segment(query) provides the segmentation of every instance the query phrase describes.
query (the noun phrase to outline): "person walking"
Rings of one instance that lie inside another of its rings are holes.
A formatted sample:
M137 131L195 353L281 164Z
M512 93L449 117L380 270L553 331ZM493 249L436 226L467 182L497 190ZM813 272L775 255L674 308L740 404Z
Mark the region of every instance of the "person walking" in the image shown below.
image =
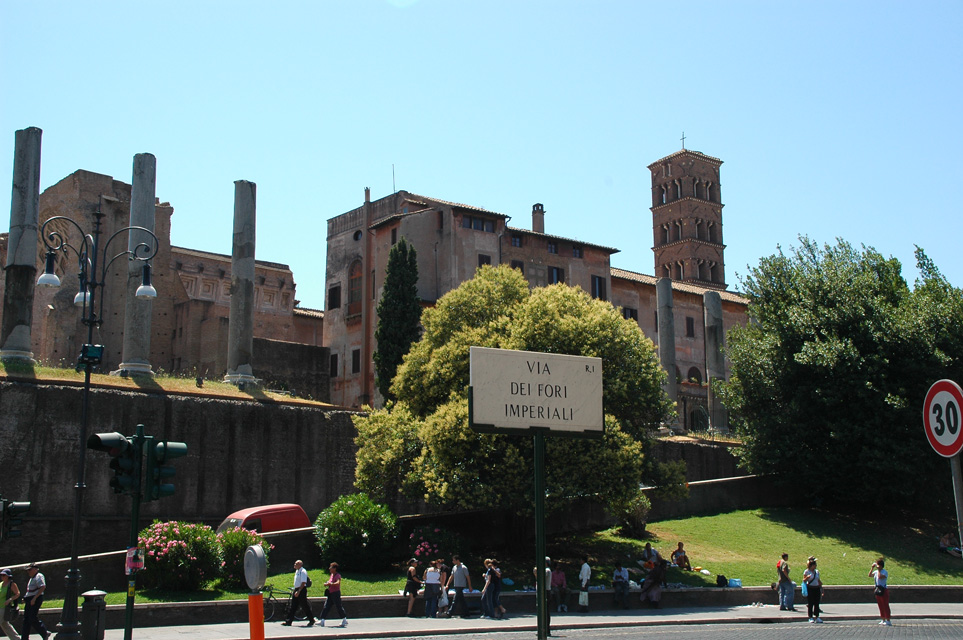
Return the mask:
M484 559L484 565L486 570L484 576L485 583L482 590L481 599L481 618L495 618L494 599L494 570L492 567L492 559Z
M469 611L467 601L464 594L466 588L471 591L470 573L466 566L462 563L458 555L454 555L452 558L453 565L451 573L446 585L446 589L450 587L454 589L455 594L451 605L447 613L447 617L451 617L453 611L457 611L458 615L463 618L469 618Z
M418 560L415 558L411 558L408 563L404 593L408 598L407 617L414 617L413 608L419 589L422 584L422 580L418 578L417 573Z
M450 602L448 596L448 584L450 577L450 570L442 558L438 558L437 563L440 574L440 593L438 607L438 615L443 615L450 618L449 611Z
M329 566L329 579L324 583L325 589L326 600L320 616L320 626L324 627L328 614L332 607L336 608L339 614L342 618L342 622L338 626L343 628L347 626L346 614L341 601L341 576L338 563L332 562Z
M887 583L888 577L888 573L885 567L885 559L880 557L872 566L868 577L873 577L875 586L874 592L881 618L879 625L892 626Z
M502 588L502 576L497 559L491 559L491 568L493 569L492 582L494 590L492 598L492 604L495 618L504 619L507 611L500 601L500 595Z
M790 568L788 560L789 556L788 553L783 553L780 560L777 563L777 572L780 610L791 611L795 611L794 606L794 585L790 577Z
M294 563L295 574L293 584L294 589L287 619L281 624L284 626L291 626L295 616L299 610L305 611L308 619L307 627L312 627L315 623L315 619L309 605L307 596L308 586L308 575L300 559Z
M22 640L29 640L31 629L35 630L42 636L43 640L48 640L50 635L43 622L38 615L43 602L43 595L46 588L45 579L36 563L32 563L28 567L27 571L29 578L26 590Z
M808 561L806 570L804 571L803 578L807 591L807 612L809 623L823 623L820 614L820 603L822 592L822 584L819 571L817 567L817 559L811 556Z
M20 640L20 636L13 627L12 620L7 619L8 612L16 612L16 603L19 601L21 593L18 586L14 580L10 569L3 569L0 573L0 581L2 581L0 588L3 592L4 604L4 615L0 623L0 627L10 640Z

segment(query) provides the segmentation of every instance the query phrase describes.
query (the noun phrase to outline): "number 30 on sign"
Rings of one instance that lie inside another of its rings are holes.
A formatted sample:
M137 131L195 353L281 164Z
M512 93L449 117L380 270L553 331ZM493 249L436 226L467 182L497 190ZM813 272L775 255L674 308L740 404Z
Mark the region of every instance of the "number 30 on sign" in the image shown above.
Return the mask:
M933 449L942 456L949 458L958 454L963 446L963 428L961 428L961 414L963 414L963 391L954 381L943 379L933 384L926 395L923 418L926 435Z

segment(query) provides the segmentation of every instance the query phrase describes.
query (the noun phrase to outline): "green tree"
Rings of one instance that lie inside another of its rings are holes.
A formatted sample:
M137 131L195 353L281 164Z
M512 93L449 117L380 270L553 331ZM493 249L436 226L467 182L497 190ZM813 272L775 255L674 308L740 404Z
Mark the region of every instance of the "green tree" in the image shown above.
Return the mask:
M379 320L375 335L377 350L374 355L377 385L380 393L386 400L391 399L390 385L398 367L411 346L419 337L419 325L422 309L417 290L418 272L416 249L403 238L389 251L384 288L377 310Z
M921 250L916 253L922 276L912 291L903 279L899 262L864 246L860 252L844 241L822 247L802 236L798 248L764 258L742 283L749 301L749 325L731 331L727 338L732 376L722 387L723 400L744 428L743 462L752 472L780 474L782 480L817 497L881 505L900 505L922 496L941 496L950 484L923 434L920 412L927 387L936 379L963 374L963 299L960 291L950 286Z
M525 512L532 506L532 438L475 433L469 429L467 399L470 345L601 357L603 361L603 404L607 412L605 438L591 441L550 438L547 443L547 489L551 495L564 497L603 494L608 502L628 499L638 488L641 479L643 426L659 422L671 409L661 387L664 377L653 346L634 322L626 321L611 304L590 298L584 291L560 285L531 290L521 273L508 267L481 267L474 278L442 297L436 306L423 314L424 335L409 351L391 386L398 403L355 420L359 433L356 485L369 493L399 488L411 498L423 497L430 502L467 508L498 506Z

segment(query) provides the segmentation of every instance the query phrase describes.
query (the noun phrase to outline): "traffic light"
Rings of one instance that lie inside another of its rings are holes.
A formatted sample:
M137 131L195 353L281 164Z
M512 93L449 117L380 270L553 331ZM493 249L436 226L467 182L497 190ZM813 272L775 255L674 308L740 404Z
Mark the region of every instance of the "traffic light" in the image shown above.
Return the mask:
M173 495L175 488L173 484L167 481L172 480L175 474L175 468L167 463L172 459L187 456L187 444L180 442L171 442L163 441L149 446L147 451L146 500L150 501Z
M106 452L113 458L109 466L114 472L114 476L109 483L115 493L124 493L135 494L140 490L141 478L141 440L136 436L126 437L117 432L93 434L87 439L87 448Z
M18 502L6 500L0 497L0 541L11 538L20 537L22 533L19 528L22 524L22 516L27 513L31 507L31 502Z

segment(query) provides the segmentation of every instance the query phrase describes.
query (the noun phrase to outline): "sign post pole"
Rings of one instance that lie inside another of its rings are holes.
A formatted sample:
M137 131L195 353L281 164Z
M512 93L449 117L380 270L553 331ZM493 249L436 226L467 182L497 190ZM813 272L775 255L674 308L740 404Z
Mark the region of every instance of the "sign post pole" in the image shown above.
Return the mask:
M957 541L963 540L963 474L961 474L961 465L960 460L961 454L957 454L950 459L951 463L951 469L954 492L958 532L957 533Z
M963 389L953 381L944 379L936 382L931 386L925 398L923 416L925 433L933 449L940 455L950 459L957 521L957 541L963 539L963 477L961 473L960 452L963 446Z
M538 640L546 640L549 632L548 623L548 604L546 591L549 586L545 580L546 537L545 532L545 472L544 468L545 448L545 443L543 434L538 431L534 437L534 478L535 500L536 554L536 594L537 634Z
M538 640L548 640L550 615L547 594L551 584L546 578L545 473L545 436L577 438L602 438L604 434L604 416L602 402L602 360L596 357L578 356L498 349L470 346L470 383L468 391L469 425L475 432L533 436L536 552L536 607Z

